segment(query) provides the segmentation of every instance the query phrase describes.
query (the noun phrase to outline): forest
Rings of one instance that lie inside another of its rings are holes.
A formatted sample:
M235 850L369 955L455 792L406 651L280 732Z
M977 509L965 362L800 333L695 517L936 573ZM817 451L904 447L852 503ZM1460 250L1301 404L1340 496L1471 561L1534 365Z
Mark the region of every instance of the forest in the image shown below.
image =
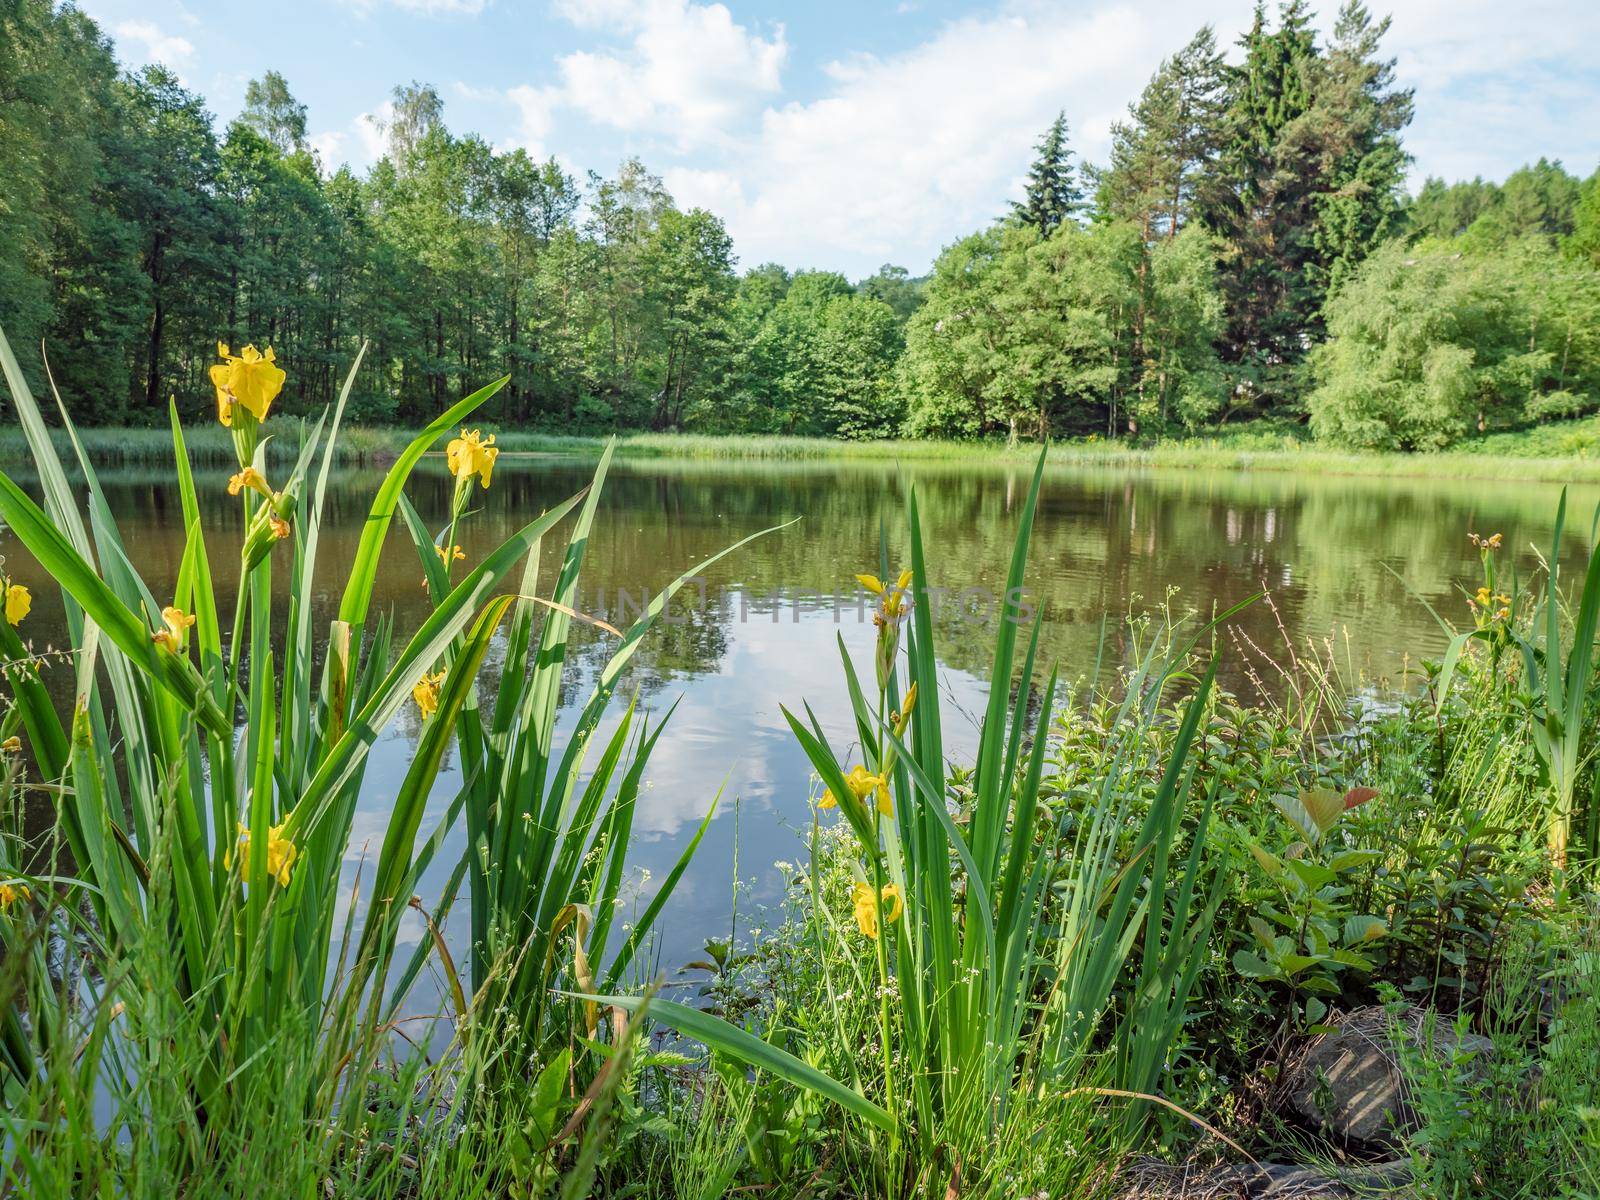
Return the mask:
M80 423L146 427L164 422L168 396L200 396L215 342L268 344L292 368L282 410L310 414L332 400L344 363L370 343L350 414L365 425L415 424L486 377L511 376L482 418L501 427L599 433L640 430L878 437L1162 439L1262 417L1308 427L1317 438L1358 449L1437 449L1481 434L1586 414L1600 407L1600 170L1582 177L1543 157L1500 182L1428 180L1410 196L1403 136L1415 106L1382 48L1387 22L1348 2L1324 39L1302 0L1257 13L1230 55L1207 26L1161 64L1114 131L1107 163L1081 162L1065 112L1043 133L1022 194L988 226L953 240L924 277L889 263L865 280L769 263L743 267L717 214L680 207L642 161L584 177L448 127L439 91L420 81L395 87L385 155L363 175L322 162L307 141L307 111L276 71L250 82L242 114L225 127L164 67L121 71L109 40L87 14L46 0L16 0L0 9L0 318L14 344L54 350L54 381Z

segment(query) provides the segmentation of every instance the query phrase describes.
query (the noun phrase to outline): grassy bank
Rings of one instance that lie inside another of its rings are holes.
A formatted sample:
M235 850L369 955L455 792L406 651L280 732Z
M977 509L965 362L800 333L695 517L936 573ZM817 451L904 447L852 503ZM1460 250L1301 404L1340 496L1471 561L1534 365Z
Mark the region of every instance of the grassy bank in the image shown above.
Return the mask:
M1278 423L1247 424L1200 437L1141 445L1092 439L1058 442L1050 448L1049 462L1052 467L1122 467L1146 469L1315 472L1319 474L1561 482L1600 482L1600 418L1589 418L1478 438L1441 453L1342 452L1309 441L1303 427ZM653 433L620 434L616 454L625 459L787 460L1031 463L1037 452L1033 443L967 442L904 439L858 442L811 437ZM88 453L102 468L169 463L172 443L165 429L92 428L80 432ZM410 442L410 432L384 426L342 430L336 454L343 465L385 466ZM603 436L576 436L498 429L496 442L508 456L549 454L597 457L606 440ZM235 449L225 430L212 426L195 428L188 437L189 453L199 466L232 463ZM31 452L17 429L0 431L0 464L29 462ZM297 439L287 425L267 448L271 461L292 461ZM64 435L56 434L57 452L72 457Z

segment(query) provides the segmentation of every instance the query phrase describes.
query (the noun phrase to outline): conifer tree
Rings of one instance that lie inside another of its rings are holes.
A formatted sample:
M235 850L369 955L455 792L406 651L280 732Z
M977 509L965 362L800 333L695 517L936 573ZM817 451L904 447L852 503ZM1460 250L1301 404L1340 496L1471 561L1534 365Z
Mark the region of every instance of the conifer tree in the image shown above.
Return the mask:
M1210 26L1203 27L1179 53L1163 61L1136 103L1129 106L1129 119L1112 125L1111 166L1099 174L1098 207L1102 216L1131 221L1140 227L1148 241L1158 237L1173 238L1192 217L1196 202L1216 161L1224 97L1224 66Z
M1305 0L1289 0L1280 10L1277 29L1268 31L1262 6L1242 42L1244 62L1229 70L1229 94L1216 187L1208 192L1204 219L1227 246L1222 288L1229 316L1221 351L1234 372L1237 396L1252 408L1296 410L1301 361L1323 333L1322 307L1330 289L1346 278L1376 245L1399 231L1403 210L1400 190L1407 161L1398 136L1411 117L1411 93L1393 88L1393 64L1376 56L1387 22L1374 22L1360 2L1346 0L1327 50L1318 47Z
M1013 216L1021 223L1033 226L1046 238L1065 222L1071 220L1081 206L1083 195L1071 162L1072 152L1068 147L1068 125L1063 111L1058 114L1037 146L1037 155L1029 173L1023 201L1013 203Z

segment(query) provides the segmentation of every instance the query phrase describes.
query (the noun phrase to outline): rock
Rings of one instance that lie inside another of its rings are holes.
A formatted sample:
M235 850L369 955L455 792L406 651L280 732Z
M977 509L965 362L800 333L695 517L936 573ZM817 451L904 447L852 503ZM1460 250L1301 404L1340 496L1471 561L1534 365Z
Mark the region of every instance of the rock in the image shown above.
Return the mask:
M1423 1040L1427 1012L1412 1006L1395 1017L1378 1005L1352 1011L1335 1022L1336 1031L1316 1035L1301 1046L1284 1070L1279 1094L1284 1106L1329 1134L1349 1142L1392 1145L1418 1127L1415 1115L1408 1103L1391 1031L1398 1025L1413 1042ZM1473 1034L1459 1038L1451 1025L1439 1018L1435 1023L1433 1043L1436 1054L1450 1055L1459 1047L1482 1057L1494 1053L1491 1040Z
M1230 1164L1203 1169L1146 1159L1136 1161L1124 1173L1118 1200L1349 1200L1381 1194L1395 1197L1409 1180L1409 1163L1400 1159L1335 1173L1309 1166L1276 1164Z

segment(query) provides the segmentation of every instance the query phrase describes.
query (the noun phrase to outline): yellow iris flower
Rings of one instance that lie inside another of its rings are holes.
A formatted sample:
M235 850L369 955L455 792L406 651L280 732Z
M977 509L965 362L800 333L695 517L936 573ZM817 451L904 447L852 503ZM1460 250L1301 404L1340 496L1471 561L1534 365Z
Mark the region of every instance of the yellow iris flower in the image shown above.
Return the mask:
M494 444L495 436L491 434L487 439L483 439L479 430L467 430L463 427L460 437L452 440L447 447L447 462L449 469L459 483L467 482L475 475L479 477L481 486L486 489L490 484L492 471L499 452Z
M901 616L904 612L908 589L913 577L911 570L904 570L892 587L886 584L876 576L869 574L856 574L856 580L870 592L880 597L880 614L884 619L893 620Z
M845 777L846 783L856 800L865 803L866 798L876 792L878 811L884 815L892 815L892 800L888 789L886 776L870 774L863 765L857 764ZM829 809L837 807L837 798L829 788L818 803L818 808Z
M31 591L24 585L13 583L8 578L4 584L4 613L6 621L16 627L27 616L31 609Z
M425 674L413 688L412 695L421 712L421 716L425 721L438 710L440 687L446 675L442 670L433 674Z
M19 900L27 901L31 897L31 890L24 884L0 883L0 909L7 908Z
M275 502L276 498L262 474L253 467L249 467L231 476L228 485L228 495L233 496L240 495L243 490L248 489L256 491L270 502Z
M182 649L186 640L186 631L196 623L196 617L172 606L162 609L163 628L152 633L153 642L169 652L176 653Z
M281 887L289 886L292 867L298 858L298 849L290 840L283 836L281 825L269 828L268 835L266 868L268 876L275 879ZM239 836L237 843L241 859L247 859L249 851L250 835L246 825L240 821L237 826ZM230 853L224 852L224 868L231 870L232 864Z
M20 754L22 747L20 736L13 735L0 742L0 753L9 754Z
M864 882L855 882L852 895L855 920L863 935L876 940L879 934L878 912L881 906L884 921L892 923L899 919L903 911L903 902L898 887L893 884L884 885L876 899L871 885Z
M265 421L271 405L282 389L287 374L276 365L274 351L269 347L264 354L251 345L246 346L240 355L234 356L226 344L218 342L218 355L226 361L210 367L209 376L215 387L219 421L225 426L232 426L236 407L242 406L259 421Z

